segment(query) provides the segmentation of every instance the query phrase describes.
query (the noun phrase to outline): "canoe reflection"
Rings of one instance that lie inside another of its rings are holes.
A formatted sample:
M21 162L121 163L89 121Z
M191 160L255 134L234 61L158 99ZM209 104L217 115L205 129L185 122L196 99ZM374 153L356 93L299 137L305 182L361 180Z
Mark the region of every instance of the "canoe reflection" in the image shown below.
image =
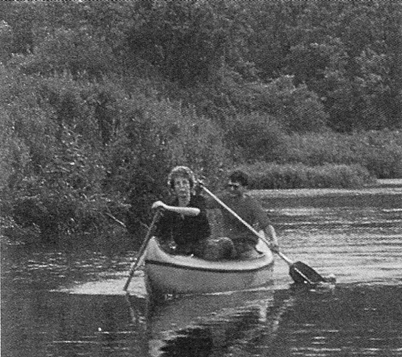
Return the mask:
M220 356L231 351L244 344L260 338L269 339L274 337L282 315L286 309L292 302L289 296L281 296L276 292L270 289L263 290L212 295L190 296L173 300L149 307L146 326L149 356Z

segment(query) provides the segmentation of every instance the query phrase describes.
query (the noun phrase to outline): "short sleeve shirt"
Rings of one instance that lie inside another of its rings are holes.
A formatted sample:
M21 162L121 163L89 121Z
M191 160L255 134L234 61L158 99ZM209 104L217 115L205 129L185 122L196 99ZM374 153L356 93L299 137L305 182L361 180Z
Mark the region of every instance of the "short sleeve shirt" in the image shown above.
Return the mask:
M178 245L184 245L196 243L210 236L211 231L206 212L206 205L205 198L199 195L192 195L189 203L187 207L192 207L200 209L200 213L196 216L187 216L165 210L157 225L157 236L165 240L173 240ZM178 206L178 199L176 199L170 204L173 206Z
M247 194L245 194L240 198L232 196L228 194L221 194L218 198L230 208L246 222L257 229L264 229L271 223L266 213L258 201ZM224 226L226 235L233 240L245 240L250 241L253 243L257 243L257 238L248 228L229 212L215 201L213 202L208 200L208 208L220 208L222 213Z

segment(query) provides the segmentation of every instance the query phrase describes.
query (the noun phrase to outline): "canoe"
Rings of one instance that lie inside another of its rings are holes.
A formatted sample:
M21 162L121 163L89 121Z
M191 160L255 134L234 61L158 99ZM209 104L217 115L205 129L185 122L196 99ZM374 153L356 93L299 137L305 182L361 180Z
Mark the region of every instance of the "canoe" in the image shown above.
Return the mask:
M145 254L145 282L148 294L155 294L159 295L163 294L197 294L244 290L257 288L269 284L272 280L274 260L272 252L264 242L260 241L257 245L257 249L261 252L260 256L252 259L242 260L208 261L198 258L190 256L174 255L168 253L162 249L157 240L153 237L149 242L147 250Z

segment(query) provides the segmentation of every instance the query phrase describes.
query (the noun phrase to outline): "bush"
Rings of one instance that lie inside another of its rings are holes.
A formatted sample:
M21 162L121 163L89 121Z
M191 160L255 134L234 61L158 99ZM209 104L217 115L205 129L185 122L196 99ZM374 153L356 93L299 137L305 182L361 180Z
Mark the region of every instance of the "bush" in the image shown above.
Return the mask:
M105 40L94 34L89 26L82 26L77 30L61 28L55 29L53 33L48 34L38 45L31 54L21 57L15 57L11 64L16 65L20 65L23 72L29 74L37 73L45 76L52 75L57 73L61 74L67 71L76 77L85 72L90 78L94 78L101 79L103 73L108 72L112 72L116 64L116 60L113 55L111 47L107 44Z
M296 134L290 135L284 138L287 149L281 158L281 162L286 162L301 163L310 166L324 165L328 163L335 164L345 164L349 165L358 164L366 168L370 174L379 178L402 178L402 133L397 131L385 131L375 131L356 133L349 135L330 132L300 135Z
M306 188L342 188L359 187L365 184L372 182L372 178L366 169L358 165L346 166L348 165L333 165L329 164L321 166L311 167L302 164L288 165L268 164L262 162L240 167L250 174L250 189L283 189Z
M227 155L226 149L219 129L208 119L196 116L193 110L182 110L179 105L165 100L158 101L155 97L137 94L131 98L119 98L116 103L118 110L121 114L119 128L116 133L115 138L108 148L108 173L107 186L111 191L116 190L127 197L133 208L129 218L132 229L139 225L142 220L150 220L150 208L152 201L164 198L170 193L166 184L168 172L176 165L186 165L193 169L197 174L207 176L213 182L218 180Z
M285 138L286 141L287 151L282 158L283 162L287 162L302 163L309 166L314 166L323 165L327 163L338 163L347 164L352 163L355 158L354 146L352 140L346 135L337 134L332 132L326 132L324 133L310 133L302 135L296 134L290 135Z
M239 115L228 122L228 128L225 140L233 146L232 151L237 151L241 161L251 162L262 161L274 161L280 159L286 149L284 144L285 134L278 122L268 115L253 113L249 115Z
M402 131L394 131L384 130L382 131L372 131L364 133L354 134L354 137L359 144L357 150L357 158L368 170L371 173L378 178L402 178Z
M64 127L61 140L62 145L54 150L54 157L41 167L41 172L37 174L33 173L24 177L14 188L14 195L11 202L12 207L11 212L16 223L23 227L33 226L39 228L43 240L50 242L57 242L60 238L74 234L89 233L95 236L110 223L105 214L116 208L125 207L117 195L112 198L103 193L102 184L105 174L105 168L99 155L84 145L80 145L76 135Z
M288 132L306 133L307 132L317 132L326 128L328 117L324 110L324 106L319 99L316 93L310 91L306 85L301 85L295 86L293 82L293 76L285 76L279 77L268 84L256 84L252 86L254 91L253 96L253 110L270 114L278 120Z

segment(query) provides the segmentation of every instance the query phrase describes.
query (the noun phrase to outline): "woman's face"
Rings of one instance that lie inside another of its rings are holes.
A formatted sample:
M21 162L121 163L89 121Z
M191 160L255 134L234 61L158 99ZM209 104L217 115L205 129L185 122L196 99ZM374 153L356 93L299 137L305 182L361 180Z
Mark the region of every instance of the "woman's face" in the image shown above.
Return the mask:
M186 199L190 197L191 189L190 181L186 178L182 177L176 177L174 180L174 190L177 196L178 197L182 199Z

